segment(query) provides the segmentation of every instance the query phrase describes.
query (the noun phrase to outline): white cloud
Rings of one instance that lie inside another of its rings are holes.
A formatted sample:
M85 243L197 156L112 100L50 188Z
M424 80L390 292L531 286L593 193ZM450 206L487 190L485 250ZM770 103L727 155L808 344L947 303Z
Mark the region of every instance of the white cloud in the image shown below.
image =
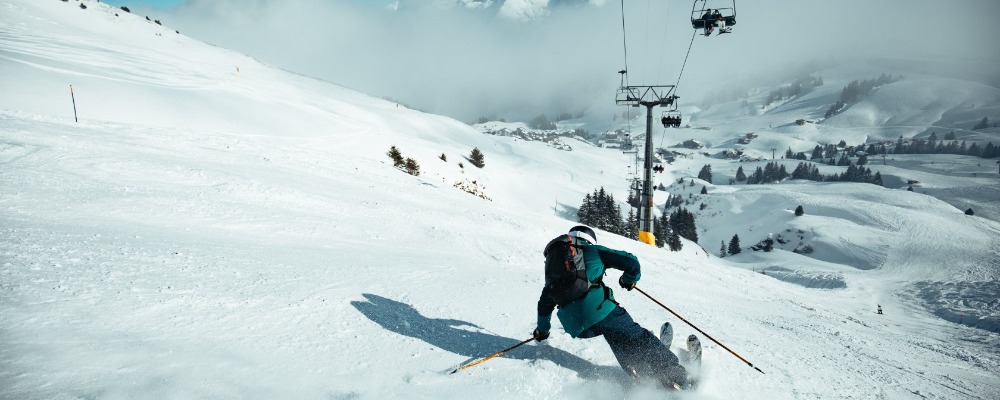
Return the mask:
M499 10L499 15L506 18L518 20L533 20L543 17L549 13L547 9L549 0L506 0Z
M162 19L187 35L248 54L268 64L334 82L376 96L388 96L419 109L472 121L484 115L531 119L541 113L578 112L615 94L624 65L621 9L617 0L397 0L371 1L259 0L189 0ZM1000 29L990 16L1000 14L1000 2L993 0L968 0L983 12L969 14L966 9L934 0L911 0L911 7L867 0L803 0L790 3L783 0L759 0L739 8L738 23L730 36L696 37L680 83L682 100L690 102L739 76L781 69L820 57L846 62L877 56L898 59L942 60L950 65L972 60L1000 62L1000 48L994 45ZM690 6L670 1L639 2L625 1L629 79L632 84L674 84L694 33L689 20ZM384 8L388 3L400 3L396 10ZM798 25L792 23L802 16L812 16Z

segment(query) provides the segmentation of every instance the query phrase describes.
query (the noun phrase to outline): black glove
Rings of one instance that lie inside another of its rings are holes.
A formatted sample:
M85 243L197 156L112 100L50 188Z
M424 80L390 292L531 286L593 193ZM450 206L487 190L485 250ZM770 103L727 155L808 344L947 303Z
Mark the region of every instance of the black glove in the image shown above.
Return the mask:
M551 332L540 332L539 330L535 329L532 334L534 339L539 342L546 340L549 336Z
M620 286L628 291L630 291L635 288L636 284L637 283L627 283L623 275L619 280L619 284Z

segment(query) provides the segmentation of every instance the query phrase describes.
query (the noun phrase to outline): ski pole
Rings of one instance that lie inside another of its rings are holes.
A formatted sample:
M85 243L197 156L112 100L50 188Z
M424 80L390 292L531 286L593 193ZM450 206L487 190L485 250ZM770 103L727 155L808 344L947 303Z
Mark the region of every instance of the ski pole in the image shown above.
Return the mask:
M535 340L534 337L532 337L517 344L511 347L498 352L476 361L459 367L450 372L449 374L453 374L461 370L474 366L501 355L516 348Z
M648 294L637 286L633 287L654 302L662 307L687 324L712 341L717 344L754 369L763 374L764 372L723 344L688 321L677 313Z

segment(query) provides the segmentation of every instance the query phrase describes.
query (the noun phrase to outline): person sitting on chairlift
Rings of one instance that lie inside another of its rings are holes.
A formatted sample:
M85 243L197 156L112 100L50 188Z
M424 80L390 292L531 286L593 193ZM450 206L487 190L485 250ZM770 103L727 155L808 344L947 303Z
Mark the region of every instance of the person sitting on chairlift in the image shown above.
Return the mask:
M713 11L712 20L714 20L714 24L719 28L718 36L722 34L731 32L726 27L726 23L725 18L721 14L718 9Z
M661 120L664 127L670 127L679 128L681 123L681 117L676 117L664 116Z
M712 23L713 17L712 9L708 9L701 17L704 23L704 36L710 36L713 30L714 23Z

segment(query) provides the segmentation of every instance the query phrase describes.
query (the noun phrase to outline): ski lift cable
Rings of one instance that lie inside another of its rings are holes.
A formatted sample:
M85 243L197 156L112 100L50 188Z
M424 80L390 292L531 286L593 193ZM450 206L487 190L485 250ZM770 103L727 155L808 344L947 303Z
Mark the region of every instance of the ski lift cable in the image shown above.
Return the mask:
M686 63L689 57L695 36L697 35L697 31L693 31L690 43L681 69L676 83L674 87L675 93L680 82L685 68L686 67Z
M623 40L624 62L624 67L625 75L624 73L625 86L628 86L628 82L627 73L628 69L627 58L627 37L625 27L625 19L624 0L621 0L622 22Z
M626 24L625 17L624 0L621 0L621 8L623 40L624 72L622 77L623 79L623 87L628 87L628 77L627 70L628 72L627 55L627 43ZM631 106L626 108L627 130L628 134L631 135Z
M650 61L650 48L653 47L649 45L650 27L651 25L647 20L645 24L644 37L644 52L643 56L642 65L649 65ZM652 0L647 0L647 5L646 16L651 15L650 11Z
M664 18L664 36L669 35L669 24L670 18ZM667 53L668 52L664 51L659 54L661 55L658 66L660 67L660 70L663 70L664 63L664 59ZM671 2L667 1L666 4L666 8L665 15L669 16L671 15L670 10L670 6Z

